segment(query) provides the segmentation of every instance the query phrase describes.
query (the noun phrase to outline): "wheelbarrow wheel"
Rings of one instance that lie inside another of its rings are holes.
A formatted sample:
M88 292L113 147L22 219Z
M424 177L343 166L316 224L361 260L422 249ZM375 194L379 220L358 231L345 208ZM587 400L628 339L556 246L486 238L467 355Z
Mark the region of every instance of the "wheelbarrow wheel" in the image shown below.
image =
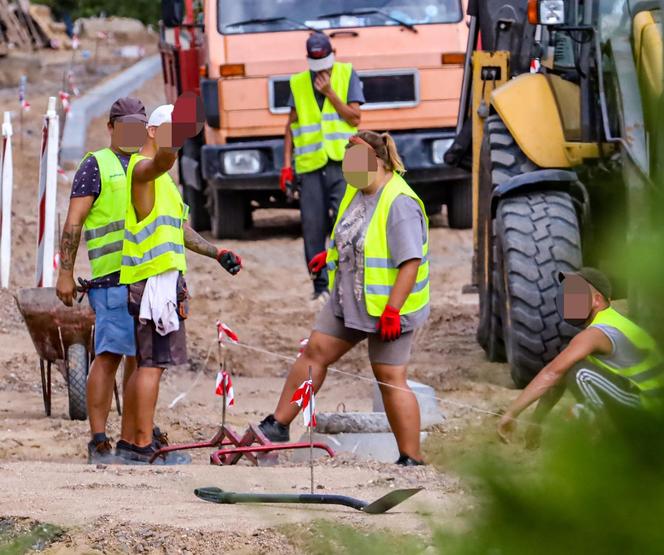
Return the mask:
M67 380L69 404L69 415L72 420L86 420L87 416L86 395L86 391L88 368L88 355L86 347L81 344L73 344L68 347L67 352L68 361L67 374Z

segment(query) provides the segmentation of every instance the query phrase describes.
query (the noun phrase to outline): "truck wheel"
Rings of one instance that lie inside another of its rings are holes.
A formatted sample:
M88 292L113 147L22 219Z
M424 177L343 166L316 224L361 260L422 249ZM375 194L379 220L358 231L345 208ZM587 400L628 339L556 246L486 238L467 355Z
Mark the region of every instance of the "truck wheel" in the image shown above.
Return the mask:
M499 289L499 276L495 262L496 258L495 247L495 222L492 218L490 200L493 187L492 176L491 151L489 124L493 121L499 120L498 116L490 116L487 121L480 153L479 182L479 199L477 229L478 237L477 267L479 298L479 321L477 331L477 340L491 362L505 362L506 358L500 310Z
M86 420L87 416L86 396L86 392L88 368L88 352L84 345L80 344L71 344L67 350L67 379L69 410L69 415L72 420Z
M501 200L497 208L496 223L496 236L497 268L500 278L500 290L499 294L506 350L513 380L518 387L523 387L551 360L556 356L574 334L574 329L563 321L557 309L556 300L558 288L557 275L559 271L573 271L581 266L582 258L578 220L570 195L564 192L544 191L530 193Z
M212 233L216 239L231 238L240 238L244 237L251 226L251 207L248 201L242 193L232 192L224 192L217 190L213 192L214 209L212 220Z
M211 229L211 220L207 205L207 197L205 193L187 185L183 185L183 192L184 202L188 205L190 210L189 215L189 222L192 228L197 231L206 231Z
M450 192L450 197L447 203L448 211L448 222L451 229L468 229L472 227L472 187L470 182L458 183L453 185Z

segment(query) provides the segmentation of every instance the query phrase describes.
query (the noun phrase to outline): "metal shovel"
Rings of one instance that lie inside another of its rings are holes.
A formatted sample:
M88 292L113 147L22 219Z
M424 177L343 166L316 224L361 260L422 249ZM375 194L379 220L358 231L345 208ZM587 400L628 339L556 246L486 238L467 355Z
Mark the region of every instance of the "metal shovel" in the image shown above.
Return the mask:
M287 503L310 504L330 504L347 506L369 514L383 514L425 488L402 489L393 491L370 503L347 496L331 494L293 494L271 493L244 493L226 492L216 487L195 488L194 492L196 496L206 501L223 504L248 503Z

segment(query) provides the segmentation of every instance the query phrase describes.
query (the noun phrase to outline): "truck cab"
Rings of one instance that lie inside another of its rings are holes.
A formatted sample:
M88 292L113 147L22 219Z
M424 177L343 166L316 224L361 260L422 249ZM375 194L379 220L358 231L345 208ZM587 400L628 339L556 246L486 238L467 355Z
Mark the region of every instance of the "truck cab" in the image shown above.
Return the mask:
M161 42L165 81L169 102L186 89L200 92L205 108L206 120L203 134L184 146L179 166L185 199L190 205L194 227L201 229L211 228L216 237L241 237L251 226L251 215L254 208L290 206L278 186L283 157L283 137L289 111L290 75L307 69L305 41L313 31L325 32L330 38L338 61L351 62L362 82L366 101L362 108L361 128L392 132L407 170L406 179L422 198L429 212L439 211L447 203L450 226L462 228L471 226L471 188L467 171L445 164L444 155L454 138L468 32L460 0L263 0L207 0L197 9L190 0L184 3L163 1L164 11Z

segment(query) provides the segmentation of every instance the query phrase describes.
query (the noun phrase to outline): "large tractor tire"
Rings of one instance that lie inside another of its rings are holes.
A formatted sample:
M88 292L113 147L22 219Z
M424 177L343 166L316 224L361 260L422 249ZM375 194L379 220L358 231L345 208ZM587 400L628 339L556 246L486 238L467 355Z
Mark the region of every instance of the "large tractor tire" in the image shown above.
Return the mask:
M201 173L201 154L202 138L199 136L192 139L186 140L182 148L182 152L178 161L179 167L180 182L183 188L183 197L184 201L189 207L189 222L192 228L197 231L206 231L211 229L211 221L209 208L213 204L208 202L208 198L205 191L206 185ZM193 166L190 163L185 166L189 168L188 172L184 172L185 164L182 159L197 161L198 165L192 175ZM196 186L201 187L201 189L196 188Z
M248 201L242 193L233 191L229 192L217 190L212 192L213 196L213 205L214 209L212 219L212 233L215 238L220 239L229 238L234 239L243 238L251 227L252 221L251 207Z
M86 394L88 369L88 353L86 347L81 344L71 344L67 350L67 381L69 408L69 415L72 420L86 420L87 416Z
M211 220L207 205L207 197L205 193L185 184L183 191L184 202L188 205L190 210L189 215L189 222L192 228L197 231L208 231L211 227Z
M451 229L468 229L472 227L472 186L470 182L457 183L452 186L447 203L448 213L448 222Z
M497 207L496 222L496 237L497 269L501 280L499 293L505 346L513 380L518 387L525 387L542 367L555 357L574 334L574 329L563 321L556 305L556 298L559 287L557 277L559 271L572 271L581 267L582 257L578 220L570 195L559 191L540 191L502 199Z

